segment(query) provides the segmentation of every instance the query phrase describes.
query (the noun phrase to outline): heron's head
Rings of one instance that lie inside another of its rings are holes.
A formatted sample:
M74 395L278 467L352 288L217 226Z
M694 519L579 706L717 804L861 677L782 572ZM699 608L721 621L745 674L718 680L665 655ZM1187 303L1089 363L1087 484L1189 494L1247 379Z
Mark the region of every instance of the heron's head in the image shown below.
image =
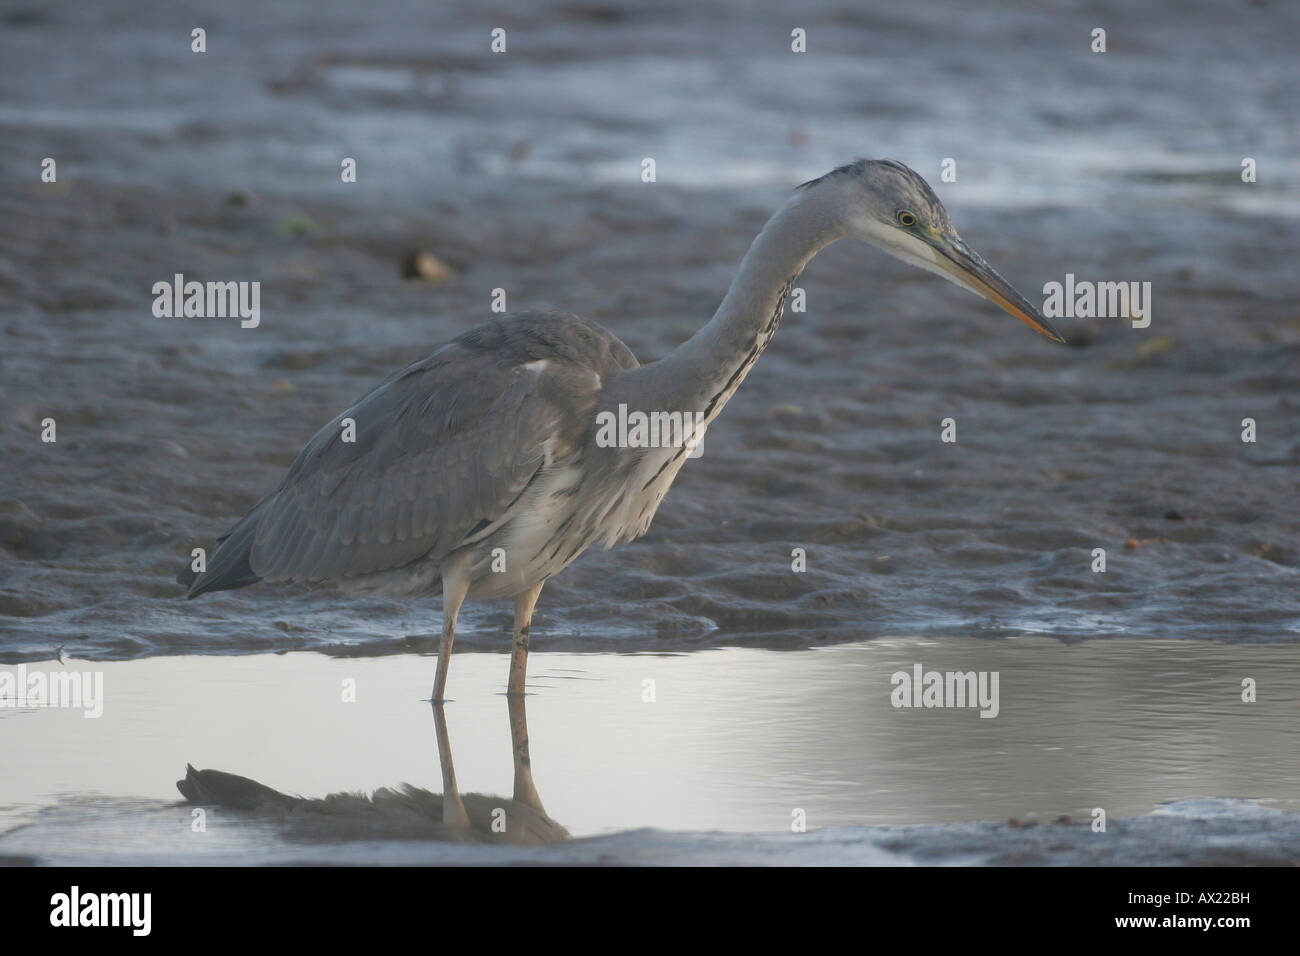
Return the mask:
M837 188L844 225L850 235L876 246L906 262L942 276L996 304L1038 332L1058 342L1065 342L1036 308L961 239L937 196L921 176L901 163L890 160L859 160L803 185L806 189Z

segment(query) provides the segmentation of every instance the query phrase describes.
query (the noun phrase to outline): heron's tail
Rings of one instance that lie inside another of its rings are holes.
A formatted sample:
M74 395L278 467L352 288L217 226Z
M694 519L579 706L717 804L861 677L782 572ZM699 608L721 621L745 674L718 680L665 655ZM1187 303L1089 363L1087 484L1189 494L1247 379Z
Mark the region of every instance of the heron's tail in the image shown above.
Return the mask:
M202 573L196 572L189 566L177 575L177 582L188 587L187 598L192 599L206 592L239 588L259 582L262 578L252 571L249 559L261 512L269 499L264 499L238 522L227 534L218 539L219 545Z

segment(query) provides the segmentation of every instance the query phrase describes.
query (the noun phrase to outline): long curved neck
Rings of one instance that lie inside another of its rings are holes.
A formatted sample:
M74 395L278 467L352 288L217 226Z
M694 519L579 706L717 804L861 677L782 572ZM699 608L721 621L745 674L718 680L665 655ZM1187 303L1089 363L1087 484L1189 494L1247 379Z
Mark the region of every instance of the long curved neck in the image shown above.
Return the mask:
M735 392L775 332L794 281L811 258L826 245L847 236L833 190L813 189L798 192L770 219L750 247L729 290L712 319L688 340L660 361L637 370L635 394L628 397L647 410L702 412L706 423L712 420Z

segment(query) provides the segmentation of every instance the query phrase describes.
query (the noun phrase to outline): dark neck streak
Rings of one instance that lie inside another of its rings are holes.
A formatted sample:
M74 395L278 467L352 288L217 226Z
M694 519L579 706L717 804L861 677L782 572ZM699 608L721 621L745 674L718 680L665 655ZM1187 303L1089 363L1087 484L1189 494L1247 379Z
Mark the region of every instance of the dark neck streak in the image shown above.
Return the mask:
M750 346L725 382L711 397L703 410L706 422L711 421L735 392L775 334L783 315L787 297L798 275L796 272L778 289L777 298L770 317L758 330Z

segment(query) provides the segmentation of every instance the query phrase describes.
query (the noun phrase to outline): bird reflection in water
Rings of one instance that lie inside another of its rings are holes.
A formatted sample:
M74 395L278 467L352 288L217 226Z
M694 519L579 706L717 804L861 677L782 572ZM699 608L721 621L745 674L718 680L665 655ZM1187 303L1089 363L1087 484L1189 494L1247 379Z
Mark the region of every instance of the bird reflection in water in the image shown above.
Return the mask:
M315 799L287 795L251 779L218 770L197 770L188 764L185 778L176 782L180 793L191 803L243 812L258 820L282 827L287 840L321 842L344 840L419 839L533 845L556 843L571 839L568 830L547 816L532 779L524 695L507 695L513 754L514 778L512 798L474 793L461 794L457 786L443 704L438 701L432 704L443 786L442 795L404 783L396 788L381 788L369 796L358 793L336 793Z

